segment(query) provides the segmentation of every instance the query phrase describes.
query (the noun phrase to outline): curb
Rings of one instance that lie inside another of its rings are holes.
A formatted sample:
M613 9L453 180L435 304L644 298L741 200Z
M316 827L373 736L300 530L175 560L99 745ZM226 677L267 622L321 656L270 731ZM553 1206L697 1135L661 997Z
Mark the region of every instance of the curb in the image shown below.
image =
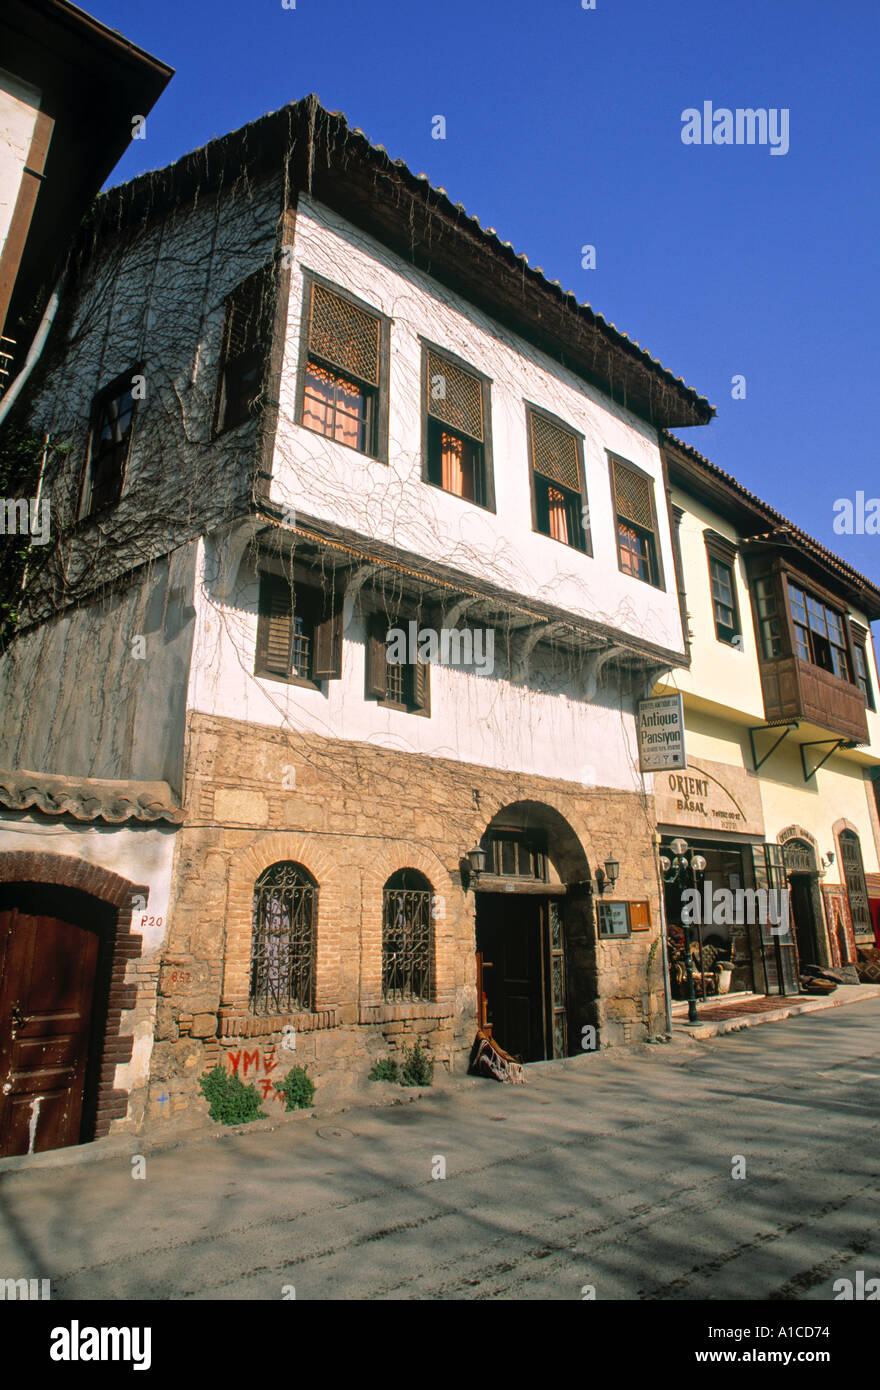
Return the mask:
M708 1021L693 1025L673 1019L673 1032L676 1037L688 1036L695 1039L703 1040L771 1022L780 1021L803 1014L841 1007L880 997L880 985L841 986L859 990L858 996L848 995L839 998L836 993L830 996L798 1000L792 1004L758 1014L745 1014L721 1021Z

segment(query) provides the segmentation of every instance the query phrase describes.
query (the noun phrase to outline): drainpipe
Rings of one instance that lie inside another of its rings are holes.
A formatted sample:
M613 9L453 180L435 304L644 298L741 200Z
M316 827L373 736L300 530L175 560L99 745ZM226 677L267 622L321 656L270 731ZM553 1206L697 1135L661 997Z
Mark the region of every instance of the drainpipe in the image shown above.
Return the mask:
M655 830L652 837L659 892L660 918L660 941L663 963L663 974L666 1015L666 1031L669 1036L672 1032L671 995L667 941L667 926L665 912L665 897L662 876L659 865L659 855L661 839L659 832Z
M41 355L56 315L64 285L65 275L63 272L50 296L37 332L26 357L24 365L10 386L0 399L0 426L2 424L26 384L33 369Z

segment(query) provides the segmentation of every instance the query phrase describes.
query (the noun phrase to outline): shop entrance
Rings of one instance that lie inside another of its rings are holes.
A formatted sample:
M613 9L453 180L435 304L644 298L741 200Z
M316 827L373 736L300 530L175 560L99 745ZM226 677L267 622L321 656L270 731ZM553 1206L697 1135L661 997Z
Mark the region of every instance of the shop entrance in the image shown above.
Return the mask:
M567 1055L565 1004L565 957L561 899L522 892L481 892L477 894L476 934L478 986L482 1025L489 1027L496 1042L505 1050L527 1063Z

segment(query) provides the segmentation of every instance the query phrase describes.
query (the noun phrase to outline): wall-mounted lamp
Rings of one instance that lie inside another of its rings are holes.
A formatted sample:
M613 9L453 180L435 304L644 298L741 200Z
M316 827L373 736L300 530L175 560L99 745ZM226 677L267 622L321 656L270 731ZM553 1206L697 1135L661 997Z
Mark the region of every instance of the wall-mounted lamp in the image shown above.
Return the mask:
M485 849L481 845L477 844L468 852L467 857L472 876L476 879L486 868L487 857Z
M612 891L620 874L620 863L612 857L605 861L604 867L597 866L595 877L597 890L600 896L604 895L606 884L610 884Z

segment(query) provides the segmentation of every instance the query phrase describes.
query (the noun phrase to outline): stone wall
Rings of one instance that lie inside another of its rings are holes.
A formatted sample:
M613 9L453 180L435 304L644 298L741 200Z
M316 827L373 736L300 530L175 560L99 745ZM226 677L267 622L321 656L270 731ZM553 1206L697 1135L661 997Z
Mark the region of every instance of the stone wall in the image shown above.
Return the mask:
M463 1074L476 1027L475 896L462 885L462 858L501 809L525 802L547 823L553 879L581 884L612 853L622 862L614 898L649 900L652 929L618 941L597 940L589 896L575 890L567 903L570 1051L577 1051L584 1025L595 1024L601 1046L639 1041L663 1029L665 1016L659 947L659 903L651 840L653 807L649 798L361 744L329 740L192 713L188 725L187 822L179 837L168 935L159 982L159 1006L151 1085L151 1113L158 1113L158 1095L168 1092L175 1110L191 1105L200 1072L220 1059L248 1080L281 1073L293 1062L307 1065L326 1099L331 1088L341 1092L363 1081L373 1061L420 1034L440 1067ZM264 868L283 859L301 863L318 883L316 989L313 1014L257 1018L247 1011L253 884ZM435 923L436 1000L429 1004L385 1005L381 996L382 885L393 872L407 866L426 875L440 901ZM284 1050L284 1026L296 1029L296 1050Z

